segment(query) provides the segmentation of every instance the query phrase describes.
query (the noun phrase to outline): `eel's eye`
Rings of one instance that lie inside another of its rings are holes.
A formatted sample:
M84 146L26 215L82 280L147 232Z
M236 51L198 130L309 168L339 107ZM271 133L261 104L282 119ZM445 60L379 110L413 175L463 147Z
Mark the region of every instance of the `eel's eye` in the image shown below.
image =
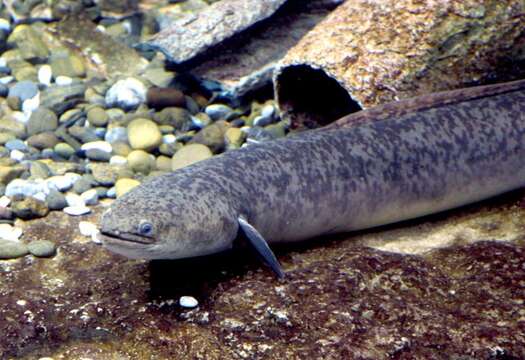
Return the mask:
M142 221L139 225L139 233L142 235L148 236L152 235L153 231L153 225L150 223L146 221Z

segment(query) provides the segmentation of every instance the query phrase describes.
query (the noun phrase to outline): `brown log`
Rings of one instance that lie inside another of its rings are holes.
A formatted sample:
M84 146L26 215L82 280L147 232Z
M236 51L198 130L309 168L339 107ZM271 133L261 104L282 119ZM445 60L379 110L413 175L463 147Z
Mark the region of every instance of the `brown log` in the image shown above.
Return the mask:
M427 1L407 0L348 0L329 15L311 31L287 54L274 74L274 85L279 106L284 117L289 117L294 125L318 126L327 124L349 113L376 105L429 93L485 83L495 80L513 80L524 73L509 74L509 64L525 60L524 53L518 54L525 42L525 3L521 0L431 0Z
M149 107L157 109L162 109L168 107L186 107L186 102L185 95L179 90L172 88L165 88L153 87L148 89L146 96L146 100Z

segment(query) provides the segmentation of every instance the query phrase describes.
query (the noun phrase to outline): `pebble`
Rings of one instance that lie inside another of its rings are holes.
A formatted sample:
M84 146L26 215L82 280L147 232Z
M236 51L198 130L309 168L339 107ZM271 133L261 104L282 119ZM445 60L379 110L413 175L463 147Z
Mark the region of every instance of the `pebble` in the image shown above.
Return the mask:
M109 144L122 143L127 143L128 139L128 133L127 128L123 127L112 127L107 130L104 138L106 142L111 143Z
M199 113L194 116L191 117L191 121L194 126L198 129L202 129L211 124L212 121L210 117L205 113Z
M171 160L171 158L167 156L161 155L156 158L156 169L167 172L171 171L172 158Z
M157 125L152 121L148 119L139 118L132 121L128 126L128 139L130 144L133 149L146 150L151 150L157 147L161 144L162 140L162 135Z
M81 235L90 237L93 236L94 233L98 232L96 225L90 222L84 221L80 221L79 224L79 230L81 234Z
M87 117L90 124L94 126L99 127L105 126L108 124L109 118L109 117L102 107L92 107L87 113Z
M117 197L116 187L114 186L110 188L109 188L106 194L106 195L108 198L112 198L113 199Z
M75 181L75 182L73 186L73 191L78 194L80 194L92 188L93 182L89 179L84 176Z
M24 167L20 165L12 166L4 166L0 165L0 183L7 184L11 182L13 180L17 178L23 173L25 169Z
M29 251L26 245L22 243L15 241L0 239L0 259L12 259L21 257L27 255Z
M61 210L67 206L68 205L65 197L62 193L54 189L49 191L49 193L46 198L46 202L50 210Z
M51 85L52 75L52 69L50 65L46 64L40 67L38 71L38 79L40 83L47 86Z
M198 302L194 297L190 296L182 296L181 298L180 296L179 302L180 306L186 308L193 308L197 307L199 303Z
M0 239L8 240L13 241L18 241L22 234L22 229L20 228L15 227L9 224L0 224Z
M57 76L55 80L55 83L60 86L65 86L70 85L73 83L73 79L71 77L63 76Z
M180 168L184 167L205 159L209 158L213 155L211 151L207 146L200 144L188 144L183 147L174 154L172 158L172 170L176 170Z
M137 180L129 178L122 178L117 181L115 185L115 193L116 197L120 197L121 196L135 187L141 184L138 180ZM111 197L109 193L110 189L108 192L108 197Z
M11 97L15 97L19 98L21 102L31 98L38 94L38 86L32 81L25 80L17 82L14 86L10 88L8 96Z
M127 78L116 82L107 92L105 97L106 105L110 107L118 107L126 110L130 110L134 109L145 102L147 90L142 82L134 78Z
M44 107L38 107L31 115L27 123L27 132L29 136L36 134L48 131L54 131L58 126L58 118L54 112Z
M127 165L127 158L123 156L118 155L114 155L110 158L109 163L112 165Z
M15 161L20 162L25 158L25 154L21 151L17 150L12 150L10 154L10 158Z
M83 206L69 206L63 209L64 213L65 213L72 216L79 216L87 214L91 212L91 209L87 207Z
M6 143L5 146L8 150L15 150L24 151L28 150L28 146L22 140L18 139L13 139L15 140L11 140Z
M225 141L228 149L236 149L240 147L243 143L245 139L246 135L245 133L238 128L234 127L228 128L224 136L225 137Z
M19 196L27 197L32 196L39 192L48 193L49 191L46 184L43 180L31 180L19 179L15 179L6 186L5 195L10 197Z
M86 205L96 205L98 202L98 193L96 189L91 189L84 192L80 195Z
M233 109L226 105L222 104L210 104L212 105L208 105L205 109L205 112L212 120L217 121L215 120L226 119L233 111Z
M5 207L9 206L10 202L11 204L11 199L9 197L5 196L1 196L0 199L0 207Z
M117 169L114 166L107 163L91 163L89 166L94 178L99 185L104 186L113 186L118 177Z
M212 152L217 153L223 150L225 146L225 141L224 136L227 129L225 124L223 121L219 121L208 126L201 130L195 135L191 141L193 143L197 143L205 145L210 148Z
M128 165L130 169L136 172L142 173L148 175L155 167L155 160L154 156L142 150L135 150L130 152L127 158Z
M28 251L33 255L37 257L50 257L56 254L56 246L53 242L46 240L34 240L36 241L31 241L27 246Z
M170 125L179 130L184 130L188 129L190 124L192 120L192 116L186 109L178 107L167 107L162 110L154 115L154 119L158 124L163 125Z
M53 190L51 189L57 190L63 192L69 190L73 185L80 177L80 175L76 174L74 175L78 175L74 177L62 175L64 176L53 176L47 179L46 180L48 189Z
M55 145L54 150L56 154L66 159L68 159L75 154L75 149L70 145L66 143L59 143Z
M274 121L272 116L265 116L259 115L261 116L258 116L254 119L253 124L254 126L258 126L263 127L269 125Z
M85 207L85 202L83 198L79 195L75 193L67 193L65 196L66 201L68 206L71 207Z
M12 211L18 218L25 219L31 219L38 218L46 216L50 212L45 202L34 198L35 197L27 197L20 201L15 201L11 206Z
M44 133L37 134L32 136L27 139L27 144L40 150L48 148L54 148L59 142L58 137L52 132L42 132Z

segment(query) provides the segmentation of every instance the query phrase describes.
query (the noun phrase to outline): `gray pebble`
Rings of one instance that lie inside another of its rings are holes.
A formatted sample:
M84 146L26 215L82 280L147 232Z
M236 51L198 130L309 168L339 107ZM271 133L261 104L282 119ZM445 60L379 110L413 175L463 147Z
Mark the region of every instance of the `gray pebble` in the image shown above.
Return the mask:
M113 127L109 129L108 129L105 135L105 141L109 142L111 144L117 143L118 142L123 143L127 143L128 139L127 128L123 127Z
M27 255L29 251L26 245L22 243L18 242L0 239L0 259L12 259L21 257Z
M18 97L22 102L26 100L34 97L38 92L38 88L37 84L32 81L25 80L23 81L17 82L14 86L9 89L8 97Z
M49 131L54 131L58 126L58 118L54 112L44 107L40 107L33 111L28 121L27 126L27 132L29 136L44 132Z
M50 210L61 210L67 206L67 202L65 196L60 192L56 190L52 189L51 189L48 194L46 198L46 202Z
M212 120L226 119L233 111L229 106L222 104L211 104L206 107L205 112Z
M56 254L56 246L53 242L46 240L36 240L31 242L27 245L27 247L28 251L33 255L37 257L50 257Z
M93 183L90 180L83 176L75 182L73 186L73 190L78 194L81 194L87 191L92 188Z
M5 143L5 147L11 151L14 150L24 151L28 150L28 146L22 140L18 139L12 139L14 140L9 140L9 141Z

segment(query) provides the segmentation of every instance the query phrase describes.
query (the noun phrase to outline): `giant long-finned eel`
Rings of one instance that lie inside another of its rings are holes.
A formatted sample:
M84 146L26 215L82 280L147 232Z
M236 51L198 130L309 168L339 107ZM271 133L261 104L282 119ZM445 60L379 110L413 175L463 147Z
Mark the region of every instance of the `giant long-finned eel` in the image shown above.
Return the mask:
M183 258L210 254L230 248L241 231L278 274L282 276L282 271L267 243L299 241L324 234L352 231L410 219L471 203L525 186L525 81L515 82L428 95L363 111L346 117L329 127L229 152L148 181L116 200L101 219L101 233L105 246L110 250L132 258L161 259Z

